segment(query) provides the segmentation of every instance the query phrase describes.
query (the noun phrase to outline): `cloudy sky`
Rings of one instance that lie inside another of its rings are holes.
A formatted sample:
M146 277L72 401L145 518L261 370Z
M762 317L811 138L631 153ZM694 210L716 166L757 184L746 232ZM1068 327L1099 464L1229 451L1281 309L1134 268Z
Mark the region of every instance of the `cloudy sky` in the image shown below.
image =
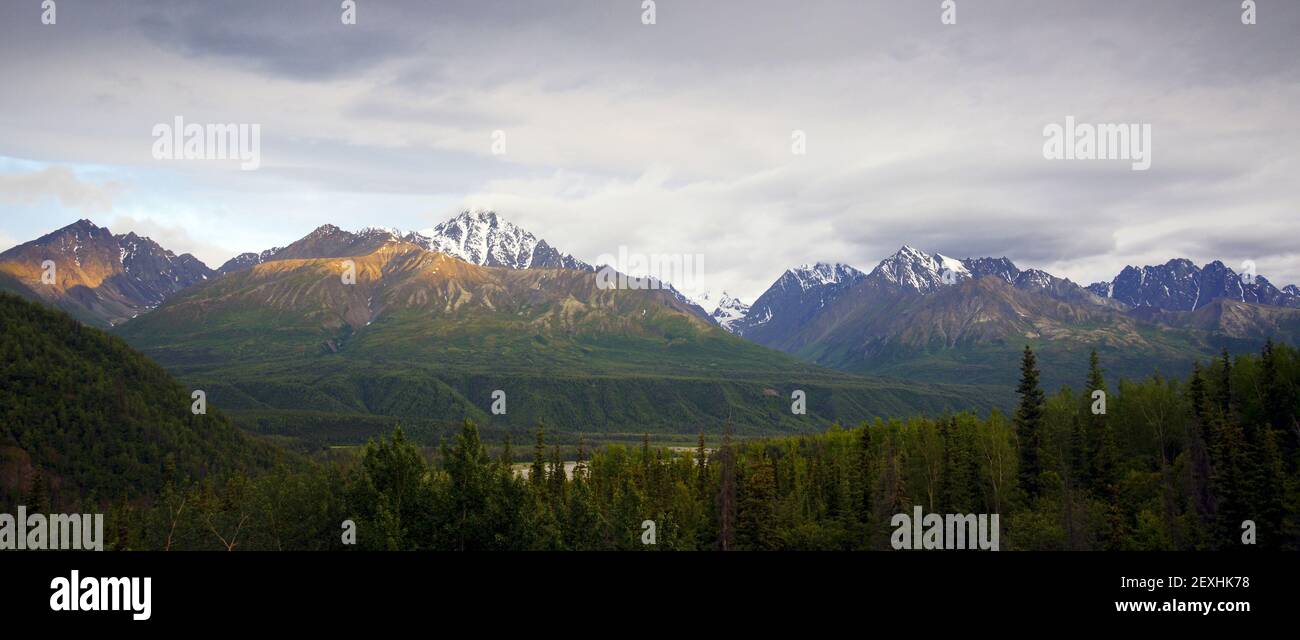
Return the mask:
M342 24L340 0L254 2L57 0L57 24L43 25L39 0L6 0L0 7L0 244L6 247L86 217L119 233L133 230L215 266L237 253L287 244L323 223L425 229L465 208L490 208L583 260L617 252L620 244L637 253L704 255L704 290L728 290L750 302L790 265L836 260L867 270L904 244L953 256L1002 256L1085 283L1111 278L1124 264L1160 264L1173 257L1255 264L1278 285L1300 281L1296 232L1300 200L1300 1L1258 0L1257 25L1242 25L1240 0L957 0L957 25L942 25L940 0L657 0L654 25L644 25L642 0L357 0L357 25ZM1060 161L1043 159L1044 127L1068 116L1085 123L1138 123L1152 126L1152 166L1135 172L1127 161ZM152 128L178 116L190 123L257 123L261 130L261 168L242 172L237 161L156 160ZM795 131L806 133L806 155L791 153ZM504 132L504 154L493 154L494 131Z

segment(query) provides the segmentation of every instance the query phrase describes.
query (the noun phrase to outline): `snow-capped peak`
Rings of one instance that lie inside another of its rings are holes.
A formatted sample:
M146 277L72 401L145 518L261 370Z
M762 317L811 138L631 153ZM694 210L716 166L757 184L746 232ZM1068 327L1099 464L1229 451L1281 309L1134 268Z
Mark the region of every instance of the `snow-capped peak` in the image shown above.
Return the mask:
M499 219L495 212L478 210L472 211L462 211L455 217L432 228L419 231L419 235L430 239L430 249L458 257L474 264L523 268L529 266L532 248L538 243L536 237L511 223Z
M814 264L804 264L786 271L795 280L803 290L830 284L836 284L860 278L864 274L853 267L840 263L833 263L818 262Z
M938 254L931 255L905 244L900 250L893 255L881 261L872 273L874 277L882 278L897 285L920 292L928 292L945 283L945 273L952 272L948 277L950 282L967 279L973 276L963 261Z
M711 313L711 317L725 330L734 333L739 329L736 324L747 316L750 310L750 306L723 291L716 309Z
M734 325L748 315L750 306L723 291L716 309L711 313L711 317L724 329L733 333L738 329Z
M355 235L365 238L379 238L390 239L395 241L403 239L404 233L399 229L393 227L373 226L361 228Z
M432 250L448 254L472 263L487 266L500 266L519 269L530 268L558 268L591 269L588 265L568 255L561 254L531 233L501 218L493 211L477 210L473 211L465 210L455 217L432 228L408 235L407 239Z

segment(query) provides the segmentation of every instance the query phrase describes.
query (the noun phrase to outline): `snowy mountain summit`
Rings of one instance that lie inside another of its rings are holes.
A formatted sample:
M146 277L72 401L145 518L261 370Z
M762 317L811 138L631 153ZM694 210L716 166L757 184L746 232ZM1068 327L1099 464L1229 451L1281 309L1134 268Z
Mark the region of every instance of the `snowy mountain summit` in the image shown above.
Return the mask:
M748 315L750 308L747 304L723 291L720 298L716 309L711 313L711 317L720 326L730 332L735 332L735 324L743 319Z
M493 211L466 211L434 227L406 235L403 239L428 249L457 257L473 264L521 269L532 268L559 268L591 270L591 266L567 254L563 254L529 232L501 218Z
M946 272L951 272L950 281L955 282L973 277L970 271L962 261L938 254L932 255L905 245L896 253L880 262L871 275L888 281L905 288L920 292L926 292L945 284L944 277Z
M818 262L810 265L806 264L788 270L786 274L789 283L797 284L804 291L830 285L837 285L845 283L851 284L862 278L863 273L845 264Z
M407 232L391 227L366 227L352 233L330 224L322 225L303 238L287 246L256 253L245 253L233 258L218 270L222 274L242 270L272 260L330 257L365 254L388 242L409 242L427 250L443 253L477 265L518 269L537 268L561 268L593 271L591 266L567 254L563 254L529 232L501 218L491 211L463 211L455 217L432 228L417 232Z

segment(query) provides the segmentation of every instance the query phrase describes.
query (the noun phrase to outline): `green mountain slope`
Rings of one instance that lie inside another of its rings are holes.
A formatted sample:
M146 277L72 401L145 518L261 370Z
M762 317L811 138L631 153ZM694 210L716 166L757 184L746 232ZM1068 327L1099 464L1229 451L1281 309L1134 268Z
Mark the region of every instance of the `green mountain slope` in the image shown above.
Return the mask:
M994 402L982 388L894 382L829 371L727 334L665 291L601 290L590 272L555 269L519 270L479 266L395 240L359 256L275 260L184 291L156 310L118 327L120 335L193 384L209 390L213 403L238 412L303 411L382 415L454 421L467 416L501 425L523 427L542 421L562 430L696 432L732 417L742 431L813 431L833 423L899 413L936 412L962 407L989 408ZM791 414L791 393L798 388L808 394L808 415ZM506 392L507 414L489 414L495 390ZM342 282L347 260L356 271L355 284Z
M48 496L50 508L74 508L83 502L156 494L166 482L269 466L275 456L273 449L240 433L218 411L198 416L191 414L190 390L179 385L162 368L129 347L123 340L86 326L64 314L8 294L0 293L0 456L0 512L41 494Z

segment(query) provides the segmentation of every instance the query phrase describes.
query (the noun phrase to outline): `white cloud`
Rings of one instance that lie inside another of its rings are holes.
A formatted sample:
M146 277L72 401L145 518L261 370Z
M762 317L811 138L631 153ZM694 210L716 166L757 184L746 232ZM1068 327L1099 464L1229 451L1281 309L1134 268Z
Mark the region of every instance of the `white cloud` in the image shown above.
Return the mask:
M87 214L105 213L112 210L114 198L121 190L121 185L115 182L98 184L79 179L68 167L52 166L41 170L27 173L0 174L0 202L7 204L26 205L39 204L44 199L53 199L64 207L78 210Z

